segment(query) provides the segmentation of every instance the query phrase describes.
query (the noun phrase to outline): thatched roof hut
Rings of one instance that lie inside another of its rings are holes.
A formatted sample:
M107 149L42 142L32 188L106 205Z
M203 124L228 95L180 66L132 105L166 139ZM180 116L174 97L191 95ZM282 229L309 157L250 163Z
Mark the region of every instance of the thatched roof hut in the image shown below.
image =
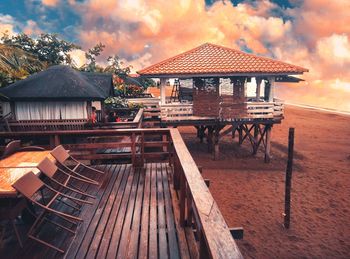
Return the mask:
M17 120L56 119L83 119L88 118L92 106L97 104L91 104L96 100L101 107L100 102L106 98L114 95L112 80L111 74L92 73L80 72L68 66L61 65L53 66L46 70L32 75L25 79L0 89L0 94L8 97L11 103L11 111L15 116Z

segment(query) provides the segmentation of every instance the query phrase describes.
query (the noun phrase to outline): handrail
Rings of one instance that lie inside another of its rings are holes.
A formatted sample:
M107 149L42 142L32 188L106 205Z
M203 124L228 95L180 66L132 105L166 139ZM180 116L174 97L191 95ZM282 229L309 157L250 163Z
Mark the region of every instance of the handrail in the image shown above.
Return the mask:
M170 133L173 144L175 157L174 166L174 185L180 185L180 219L182 219L184 225L186 210L188 217L197 216L200 222L197 230L202 237L200 236L201 248L205 242L206 251L200 251L200 258L209 252L210 258L243 258L235 242L232 237L228 227L216 203L204 181L180 134L177 129L170 129ZM191 204L196 211L195 215L189 215L190 208L185 209L185 204ZM193 201L191 202L184 202L189 199Z

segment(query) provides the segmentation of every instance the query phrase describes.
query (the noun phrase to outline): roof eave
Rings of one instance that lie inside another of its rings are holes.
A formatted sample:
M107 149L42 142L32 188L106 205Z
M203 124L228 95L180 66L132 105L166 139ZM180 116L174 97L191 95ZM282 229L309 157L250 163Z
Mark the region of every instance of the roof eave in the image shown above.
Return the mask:
M245 76L254 77L261 76L259 77L266 76L268 77L273 76L282 76L295 75L299 75L309 71L298 72L294 71L296 72L291 72L271 73L256 72L246 73L214 73L216 72L210 73L183 73L163 74L144 74L138 73L142 76L148 78L180 78L199 77L224 77Z

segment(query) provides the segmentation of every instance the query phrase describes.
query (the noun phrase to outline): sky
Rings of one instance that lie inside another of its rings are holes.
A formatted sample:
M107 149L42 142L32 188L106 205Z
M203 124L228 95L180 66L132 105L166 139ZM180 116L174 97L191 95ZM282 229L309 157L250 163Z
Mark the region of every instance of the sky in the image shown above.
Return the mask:
M0 33L7 31L11 34L24 32L34 37L42 32L57 33L63 38L80 45L84 51L101 41L106 47L101 59L105 60L108 56L116 54L121 57L126 64L132 65L135 71L187 50L208 42L242 50L254 54L274 58L307 68L311 71L303 75L304 82L297 84L279 85L276 92L278 97L293 103L305 104L341 110L350 111L350 17L347 12L350 8L350 0L234 0L228 1L220 0L62 0L0 0ZM72 54L77 62L84 62L83 51L74 51Z

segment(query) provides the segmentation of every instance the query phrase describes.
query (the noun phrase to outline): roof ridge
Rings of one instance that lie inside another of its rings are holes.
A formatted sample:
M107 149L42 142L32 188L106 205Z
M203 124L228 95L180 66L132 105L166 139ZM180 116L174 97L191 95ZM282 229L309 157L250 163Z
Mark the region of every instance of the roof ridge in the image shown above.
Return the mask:
M303 70L305 70L305 72L309 72L309 70L300 66L287 63L276 59L263 56L262 56L255 54L245 52L241 50L231 48L224 46L219 45L211 43L207 43L210 45L220 48L226 49L232 51L234 51L240 53L244 55L250 56L254 58L264 59L270 61L277 62L281 64L297 67Z

